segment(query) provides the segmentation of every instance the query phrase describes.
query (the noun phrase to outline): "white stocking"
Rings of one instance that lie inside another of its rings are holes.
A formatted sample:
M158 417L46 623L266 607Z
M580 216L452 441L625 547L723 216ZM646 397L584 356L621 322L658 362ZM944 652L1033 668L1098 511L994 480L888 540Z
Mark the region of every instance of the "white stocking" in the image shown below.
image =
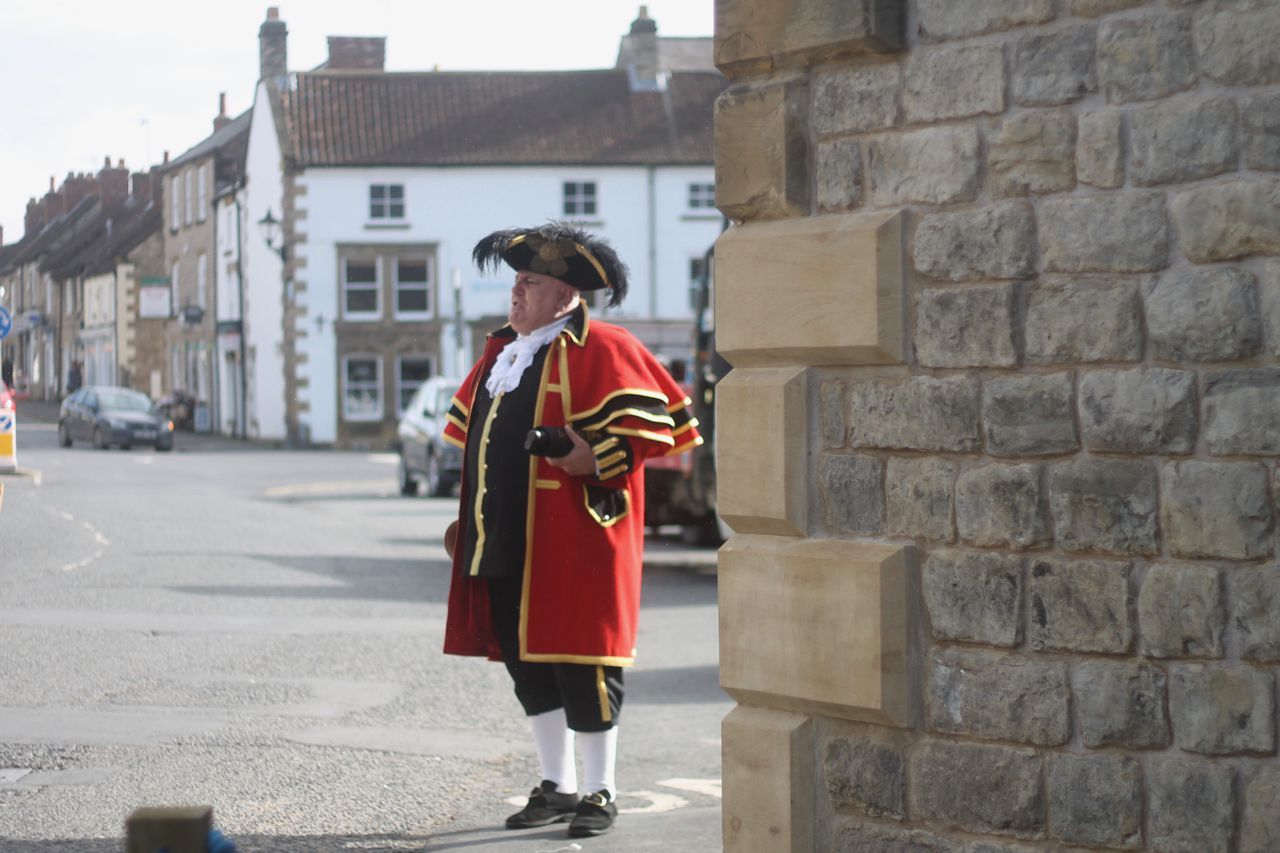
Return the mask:
M568 727L564 708L553 710L529 717L532 728L543 779L556 783L558 793L577 793L577 782L574 755L574 733Z
M616 797L615 769L616 759L618 727L615 726L605 731L597 732L577 732L581 747L583 762L585 789L588 793L607 789L612 797Z

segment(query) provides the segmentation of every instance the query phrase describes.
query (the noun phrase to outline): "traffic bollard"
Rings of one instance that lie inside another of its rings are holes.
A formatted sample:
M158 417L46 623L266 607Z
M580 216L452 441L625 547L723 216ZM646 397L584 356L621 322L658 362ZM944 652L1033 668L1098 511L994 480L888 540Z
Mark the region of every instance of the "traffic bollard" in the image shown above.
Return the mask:
M12 411L6 411L0 410L0 473L13 473L17 471L16 431L16 413Z

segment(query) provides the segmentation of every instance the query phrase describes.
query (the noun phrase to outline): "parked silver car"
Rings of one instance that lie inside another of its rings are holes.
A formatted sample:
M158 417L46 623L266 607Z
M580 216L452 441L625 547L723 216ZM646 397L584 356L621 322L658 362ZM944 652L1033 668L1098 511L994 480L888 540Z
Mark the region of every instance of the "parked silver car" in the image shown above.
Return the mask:
M58 428L59 443L64 447L70 447L74 440L90 441L96 448L105 449L116 444L126 450L137 444L150 444L159 452L173 449L173 422L162 414L146 394L126 387L110 386L87 386L77 390L64 400L60 409Z
M439 497L449 495L460 480L462 467L462 453L460 449L444 440L443 434L452 397L461 383L461 379L448 377L434 377L425 381L415 392L398 424L399 466L399 487L403 495L417 495L421 483L429 495Z

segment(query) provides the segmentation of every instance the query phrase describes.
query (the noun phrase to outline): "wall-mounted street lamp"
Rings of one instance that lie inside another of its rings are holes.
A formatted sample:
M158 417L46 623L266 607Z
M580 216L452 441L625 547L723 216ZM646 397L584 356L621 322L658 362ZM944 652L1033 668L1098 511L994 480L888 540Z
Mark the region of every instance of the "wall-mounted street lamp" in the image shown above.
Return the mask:
M287 250L282 238L282 223L275 219L269 208L264 217L258 221L267 247L277 253L283 262L287 260Z

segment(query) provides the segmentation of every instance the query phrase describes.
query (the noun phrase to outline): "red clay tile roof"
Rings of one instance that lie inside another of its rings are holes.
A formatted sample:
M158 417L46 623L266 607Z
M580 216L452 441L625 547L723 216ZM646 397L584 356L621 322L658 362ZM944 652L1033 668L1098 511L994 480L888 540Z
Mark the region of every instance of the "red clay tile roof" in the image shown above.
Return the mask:
M296 73L283 97L288 158L295 167L322 166L426 165L708 165L713 162L712 122L714 101L727 83L719 73L672 72L665 92L631 92L626 71L611 69L599 71L517 72L339 73Z

